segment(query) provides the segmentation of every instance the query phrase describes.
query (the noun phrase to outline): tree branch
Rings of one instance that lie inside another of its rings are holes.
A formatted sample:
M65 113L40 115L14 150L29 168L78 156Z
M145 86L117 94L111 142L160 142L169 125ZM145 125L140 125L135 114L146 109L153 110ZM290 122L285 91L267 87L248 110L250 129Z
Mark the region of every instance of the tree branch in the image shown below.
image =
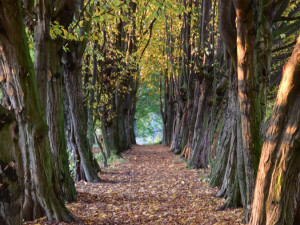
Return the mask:
M299 20L300 18L300 16L296 17L287 17L281 16L283 17L280 17L276 19L274 19L274 22L284 21L288 21Z

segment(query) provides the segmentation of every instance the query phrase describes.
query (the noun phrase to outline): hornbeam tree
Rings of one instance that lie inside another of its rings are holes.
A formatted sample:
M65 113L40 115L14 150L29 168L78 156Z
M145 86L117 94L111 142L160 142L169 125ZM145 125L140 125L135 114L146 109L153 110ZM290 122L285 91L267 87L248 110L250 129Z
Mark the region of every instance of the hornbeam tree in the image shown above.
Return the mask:
M99 182L100 180L97 174L100 170L99 166L94 158L92 154L92 146L90 146L87 134L88 130L88 123L84 108L84 99L82 87L82 58L87 45L87 39L86 34L90 33L91 26L95 5L95 1L90 1L84 5L84 0L80 0L75 6L75 25L73 25L72 30L79 29L79 35L83 38L79 40L70 39L66 41L69 47L68 51L64 52L63 57L63 71L65 94L65 99L67 115L67 125L68 135L67 135L69 146L74 155L78 157L75 161L79 161L79 165L76 165L76 180L85 180L91 182ZM80 26L79 23L85 16L89 17Z
M4 97L4 106L13 110L17 128L13 130L19 134L15 137L8 137L7 140L16 139L20 151L20 155L15 155L13 160L16 164L19 171L23 171L18 176L24 191L24 197L21 203L22 218L27 219L34 219L46 215L49 220L68 221L75 219L65 207L63 201L60 197L57 177L55 175L53 158L51 154L48 136L48 130L37 87L36 76L29 52L28 44L25 32L24 21L22 14L21 1L14 1L0 0L0 76L1 86ZM5 199L1 198L1 206ZM0 169L5 171L6 167ZM1 129L1 133L6 130ZM6 149L1 148L1 152ZM4 219L9 221L9 217ZM8 134L13 136L13 133ZM7 190L16 191L11 189Z
M103 35L98 38L103 41L101 47L97 50L103 56L100 65L101 69L100 80L101 97L99 114L104 143L108 156L111 154L120 155L120 153L130 148L132 144L135 144L134 123L134 117L136 109L137 93L139 85L139 69L138 65L150 42L152 34L153 25L156 20L157 12L153 16L147 9L152 5L152 1L133 1L129 0L126 5L123 1L119 1L116 8L115 1L113 4L108 1L102 1L101 9L104 15L103 18L104 22L100 25ZM155 7L155 11L160 9Z
M252 214L250 224L256 225L263 224L297 224L299 217L299 190L300 156L299 152L300 148L300 130L299 128L300 118L300 36L299 34L297 42L291 57L284 67L283 70L282 78L268 128L266 132L266 137L263 146L255 188Z
M256 116L259 114L260 107L257 107L255 100L256 98L255 88L254 61L254 46L255 36L254 27L255 23L254 18L254 9L255 5L251 1L235 0L234 2L236 14L237 42L237 65L238 89L240 117L238 120L241 120L242 148L242 152L245 168L246 190L246 203L247 207L246 216L246 221L248 221L249 213L251 213L251 208L255 183L256 171L258 162L261 143L260 130L259 132L260 126L259 121Z
M48 133L50 144L52 154L54 158L55 172L59 183L60 191L62 198L70 202L75 200L75 194L76 192L74 182L70 174L68 157L64 127L64 115L62 89L62 73L61 54L63 50L63 41L58 37L55 39L50 38L50 23L58 22L64 26L68 27L73 18L74 10L74 6L73 2L69 0L59 1L52 3L48 0L39 0L36 5L35 9L37 18L34 28L34 52L35 54L34 65L37 77L38 87L42 104L45 111L47 122L49 129ZM27 7L27 12L29 12L33 15L33 9Z

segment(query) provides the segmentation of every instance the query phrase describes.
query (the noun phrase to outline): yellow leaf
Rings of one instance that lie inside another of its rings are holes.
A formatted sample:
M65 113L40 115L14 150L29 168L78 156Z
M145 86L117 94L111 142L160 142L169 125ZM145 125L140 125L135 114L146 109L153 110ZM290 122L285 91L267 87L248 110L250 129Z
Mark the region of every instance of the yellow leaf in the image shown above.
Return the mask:
M62 30L64 34L64 36L67 36L68 32L66 29L62 28Z
M74 40L75 39L74 35L70 33L68 36L68 37L70 40Z
M93 40L98 40L99 39L98 36L94 35L93 36Z
M83 27L83 21L82 19L79 23L79 27Z

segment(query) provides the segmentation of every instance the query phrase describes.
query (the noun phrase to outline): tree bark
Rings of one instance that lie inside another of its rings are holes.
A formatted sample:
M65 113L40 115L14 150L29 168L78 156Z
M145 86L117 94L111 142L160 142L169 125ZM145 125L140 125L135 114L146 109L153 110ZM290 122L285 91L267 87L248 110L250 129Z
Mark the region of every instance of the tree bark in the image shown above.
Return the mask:
M40 95L44 111L45 109L47 122L49 129L48 135L52 154L54 158L55 171L59 184L60 191L62 198L70 202L75 200L76 196L76 192L74 182L70 174L68 156L64 128L64 124L62 90L62 66L61 61L62 41L59 37L57 41L50 38L50 17L51 13L54 9L55 5L50 3L48 0L39 0L36 10L37 12L37 21L34 32L35 56L34 65L37 77L38 88ZM62 1L60 11L56 11L56 21L64 23L67 27L66 20L70 21L73 17L73 10L69 1ZM66 12L67 10L70 14L69 18L66 17Z
M283 76L277 96L263 146L256 183L253 205L253 211L251 217L250 224L256 225L261 224L296 224L295 217L297 213L299 198L299 176L300 168L299 164L300 156L299 152L300 146L300 138L299 125L300 111L299 112L300 103L300 36L298 36L298 40L291 57L284 67L283 72Z
M193 136L191 144L191 158L189 164L194 168L206 168L208 163L208 153L209 147L206 145L209 145L209 138L208 143L204 144L202 141L207 142L208 135L207 137L208 132L207 129L209 129L208 122L208 118L209 112L207 102L212 81L210 78L206 77L203 80L200 86L200 94L197 105L197 112L196 119L194 127Z
M238 116L239 110L237 90L237 78L233 66L230 72L229 87L227 99L227 107L223 116L222 127L218 139L218 143L216 148L217 154L212 166L211 173L211 183L212 187L219 186L220 188L217 196L226 198L227 202L219 209L225 209L229 207L238 207L244 202L243 199L245 199L244 192L242 192L245 179L241 176L244 170L242 150L239 138L241 138L240 133Z
M21 5L20 1L14 1L0 0L0 25L1 29L0 38L0 79L3 89L8 96L9 101L5 103L13 109L17 123L19 136L18 143L21 151L22 167L24 179L25 198L23 204L23 219L34 219L46 215L49 220L68 221L75 219L65 207L63 201L60 197L58 185L53 165L53 160L50 149L49 140L47 135L48 131L37 87L36 78L30 56L21 13Z
M93 67L92 78L90 85L92 86L89 89L89 100L87 116L88 118L88 134L89 145L92 146L93 146L94 140L95 125L96 121L94 118L95 98L96 82L98 71L97 66L98 68L98 63L97 56L94 51L93 54L93 58L92 63Z
M168 74L168 70L163 71L164 81L164 85L163 83L164 89L164 96L163 94L164 101L164 105L161 105L161 112L163 123L163 131L164 131L163 135L163 139L162 143L165 145L170 146L173 134L174 116L174 104L173 97L174 99L173 92L173 87L172 78L169 79Z
M23 190L22 192L23 187L22 164L20 153L20 149L18 143L17 136L18 138L17 125L13 112L10 111L1 106L0 107L0 116L1 120L0 125L0 189L0 223L2 224L13 225L22 224L22 200L24 197Z
M92 154L92 146L90 146L87 134L88 130L88 126L84 104L84 97L82 87L82 57L87 44L87 39L85 38L81 41L76 41L68 40L69 52L64 52L63 75L64 82L67 99L65 100L68 104L68 117L69 133L68 138L72 138L67 142L71 143L73 154L79 153L80 167L76 171L76 172L80 171L84 173L84 176L77 174L77 178L85 179L90 182L99 182L100 180L97 174L100 170L100 168ZM90 19L86 20L80 32L84 35L85 32L89 32L91 28L92 18L94 10L94 2L88 8ZM83 8L84 4L83 0L77 2L75 9L75 13L78 19L79 14Z
M244 162L246 174L246 179L247 209L245 212L245 220L248 221L250 216L254 190L256 173L259 159L261 144L260 126L261 116L260 110L262 106L257 105L256 96L255 72L254 61L254 47L255 39L253 3L247 0L235 0L234 2L236 11L237 41L237 65L238 87L241 120L242 142Z
M49 55L51 60L50 63L47 78L47 84L46 117L49 130L48 134L50 143L51 151L54 158L54 163L59 182L60 187L60 191L66 201L71 202L76 199L76 192L75 185L70 173L69 164L69 156L67 150L64 119L63 91L62 84L63 75L62 72L62 67L60 55L61 55L62 47L59 40L51 40L50 45L50 53Z
M71 137L74 136L73 143L77 147L72 151L76 152L76 148L78 150L80 157L80 166L84 172L85 177L87 181L92 182L99 182L100 178L98 177L97 172L99 172L99 167L93 159L92 150L88 140L87 133L87 121L83 105L83 97L81 79L81 57L76 56L76 49L75 51L66 53L66 62L63 67L64 71L64 82L66 90L68 101L68 108L70 119L70 123L72 131Z

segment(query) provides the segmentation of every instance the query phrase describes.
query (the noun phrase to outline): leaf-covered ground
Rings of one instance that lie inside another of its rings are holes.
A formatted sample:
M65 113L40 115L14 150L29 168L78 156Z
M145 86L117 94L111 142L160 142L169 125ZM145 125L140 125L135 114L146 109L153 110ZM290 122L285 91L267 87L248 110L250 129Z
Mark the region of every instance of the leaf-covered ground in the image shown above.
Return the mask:
M209 187L203 170L188 170L182 160L177 156L169 152L167 147L160 146L134 146L133 149L128 151L123 154L124 160L120 163L111 166L101 175L102 183L92 183L80 182L76 184L78 192L77 202L67 205L71 212L81 219L87 224L226 224L230 225L235 224L241 224L243 216L241 209L236 209L221 211L216 210L223 204L224 200L214 197L217 190ZM43 221L35 221L38 223L43 223Z

